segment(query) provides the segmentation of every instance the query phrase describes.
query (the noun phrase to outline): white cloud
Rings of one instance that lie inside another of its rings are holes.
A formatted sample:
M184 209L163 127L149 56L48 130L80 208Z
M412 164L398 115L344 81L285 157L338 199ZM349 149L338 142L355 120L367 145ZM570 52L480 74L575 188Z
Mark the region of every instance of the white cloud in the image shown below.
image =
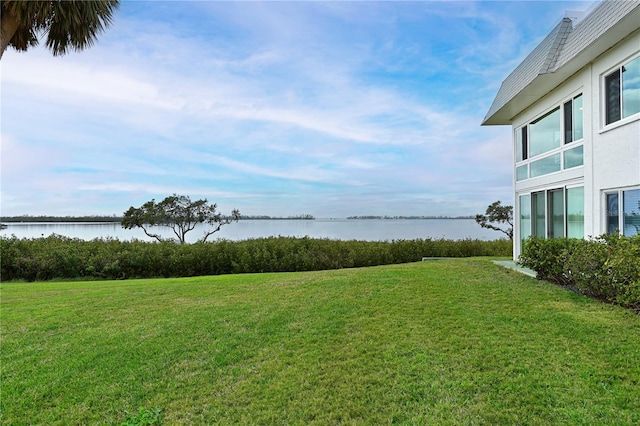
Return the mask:
M5 52L2 65L3 170L2 207L25 208L21 200L53 210L87 196L104 210L118 205L99 201L100 194L118 194L113 203L136 204L145 197L160 197L173 193L206 193L218 199L231 199L264 211L293 209L296 201L321 210L360 214L380 203L397 203L400 214L437 207L451 213L511 186L510 132L478 127L497 87L524 45L533 43L522 29L524 18L512 14L534 6L490 3L396 2L364 3L323 2L263 3L197 2L175 15L173 2L124 3L115 24L93 49L55 59L41 47L25 53Z

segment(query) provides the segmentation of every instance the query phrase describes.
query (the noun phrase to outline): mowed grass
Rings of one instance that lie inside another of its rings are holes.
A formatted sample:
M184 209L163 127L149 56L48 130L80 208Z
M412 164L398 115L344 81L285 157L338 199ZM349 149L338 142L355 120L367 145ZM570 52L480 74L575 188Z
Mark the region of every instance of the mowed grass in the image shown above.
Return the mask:
M118 424L140 407L161 410L164 425L195 424L417 424L585 424L640 425L640 317L630 311L597 302L495 265L488 258L427 261L411 264L317 272L237 275L178 279L86 282L5 283L1 284L1 407L3 424Z

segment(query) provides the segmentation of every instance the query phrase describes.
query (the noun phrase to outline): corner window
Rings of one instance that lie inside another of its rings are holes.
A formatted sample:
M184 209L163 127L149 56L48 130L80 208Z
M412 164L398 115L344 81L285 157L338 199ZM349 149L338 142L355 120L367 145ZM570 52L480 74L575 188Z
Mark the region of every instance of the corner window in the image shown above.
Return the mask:
M515 156L516 165L515 170L516 182L584 165L582 143L584 136L583 101L583 95L579 94L558 104L540 117L515 130L514 134Z
M607 125L615 122L640 112L640 56L628 62L604 77L605 93L605 124Z
M516 181L520 181L524 180L528 178L528 166L526 163L525 165L517 167L516 170Z
M606 206L606 223L607 233L611 234L618 232L626 236L634 236L640 234L640 189L634 189L630 190L620 190L613 192L607 193L605 198Z
M522 128L517 129L515 137L516 141L516 161L518 162L528 159L528 137L527 126L523 126Z

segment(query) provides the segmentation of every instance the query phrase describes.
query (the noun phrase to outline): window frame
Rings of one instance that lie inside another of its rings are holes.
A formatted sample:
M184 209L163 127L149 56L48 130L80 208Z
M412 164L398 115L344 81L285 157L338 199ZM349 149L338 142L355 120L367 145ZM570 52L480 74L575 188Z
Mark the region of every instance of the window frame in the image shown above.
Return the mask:
M636 191L640 191L640 186L634 186L632 187L616 188L602 191L602 200L603 210L602 208L603 219L602 223L603 233L608 234L613 234L616 230L619 235L624 235L625 227L625 198L624 196L625 192ZM609 202L608 204L609 197L615 195L617 198L617 215L616 215L618 223L616 227L611 230L609 228Z
M601 120L603 129L613 127L640 118L640 110L633 113L627 116L624 115L624 93L623 88L624 84L623 80L624 76L623 68L630 63L636 60L640 60L640 54L636 54L627 58L605 72L601 76L601 105L602 109ZM610 113L608 100L610 95L609 90L609 85L607 80L617 73L617 91L616 96L619 118L610 120Z
M576 127L575 123L576 113L573 109L576 104L576 99L581 99L580 104L580 108L584 109L584 93L581 89L565 97L540 114L537 115L520 126L514 129L513 137L514 157L514 178L515 182L520 182L535 178L576 168L585 165L583 160L583 164L570 167L565 167L565 151L571 150L579 146L584 144L584 114L581 112L582 120L582 136L576 140L575 135ZM559 117L560 125L560 146L536 155L532 156L530 152L531 144L531 138L530 133L532 124L536 123L558 110L560 111ZM560 154L560 162L559 169L548 173L532 176L531 168L531 164L536 162ZM567 112L565 109L567 105L571 105L571 140L567 140ZM526 164L527 178L519 178L517 172L519 168L521 171Z
M545 188L522 192L517 194L518 206L518 224L519 238L523 241L523 231L521 222L522 218L522 201L523 197L528 197L529 227L525 233L525 239L529 236L536 236L542 238L567 238L569 231L569 211L568 213L569 202L568 198L570 189L583 188L583 204L584 202L584 184L572 184L557 186L552 186ZM552 212L554 201L552 200L553 194L561 193L562 210L563 214L562 223L562 235L555 229L556 225L553 221L553 212ZM537 218L536 203L539 202L541 207L544 203L544 220ZM584 205L583 208L583 230L582 234L584 237ZM544 230L538 229L544 222Z

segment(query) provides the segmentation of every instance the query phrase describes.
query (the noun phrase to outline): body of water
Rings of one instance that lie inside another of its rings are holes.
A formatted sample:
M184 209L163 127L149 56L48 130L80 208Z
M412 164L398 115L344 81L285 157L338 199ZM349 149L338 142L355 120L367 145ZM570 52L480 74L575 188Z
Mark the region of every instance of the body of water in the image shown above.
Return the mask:
M466 239L494 240L506 237L503 233L482 228L472 219L316 219L314 220L243 220L222 227L220 231L209 237L209 241L221 238L234 241L273 236L324 238L342 240L382 241L424 239L449 239L453 240ZM116 238L120 240L128 240L135 239L147 241L154 241L140 229L126 230L118 223L7 223L7 228L0 231L0 235L5 236L14 235L19 238L38 238L56 234L86 240L98 238ZM187 234L187 241L193 242L202 237L205 228L198 227ZM167 228L153 228L164 237L173 237L172 231Z

